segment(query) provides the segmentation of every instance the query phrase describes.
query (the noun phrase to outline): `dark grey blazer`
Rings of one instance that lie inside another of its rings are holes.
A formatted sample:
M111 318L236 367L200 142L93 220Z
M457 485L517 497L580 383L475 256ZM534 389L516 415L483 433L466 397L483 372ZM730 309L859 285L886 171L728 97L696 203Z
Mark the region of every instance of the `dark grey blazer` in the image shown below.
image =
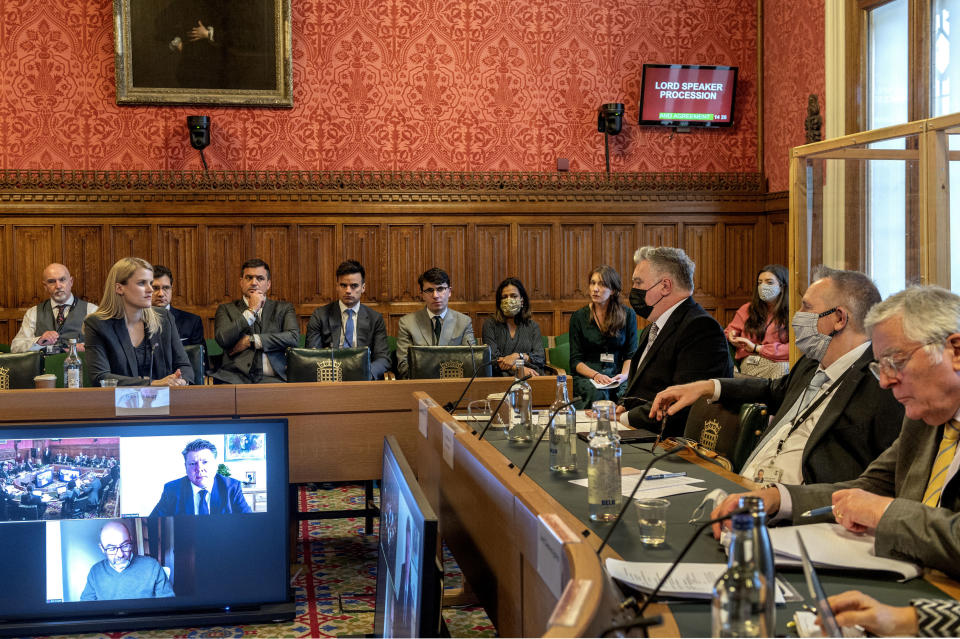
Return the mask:
M432 324L426 307L403 316L399 321L397 341L398 373L400 377L405 377L408 370L407 351L411 345L430 346L436 345L443 346L471 346L476 344L470 317L448 308L447 314L443 322L439 342L435 344Z
M830 505L833 491L856 487L881 496L894 497L875 530L875 553L880 556L910 561L943 571L954 578L960 577L960 534L960 472L953 476L943 488L940 508L927 507L921 503L942 436L944 426L931 426L919 421L905 419L898 439L885 451L856 479L840 483L803 486L787 486L792 502L792 515L794 524L833 521L830 515L819 520L801 519L800 515L810 509Z
M250 373L254 358L266 353L271 365L279 378L286 380L286 348L297 346L299 339L299 329L292 303L273 300L269 298L265 300L261 315L262 330L259 334L263 351L250 348L231 356L228 351L245 335L253 335L254 329L243 315L247 307L243 299L219 305L215 317L215 339L224 350L222 365L212 376L223 382L235 384L251 383Z
M160 318L161 328L159 334L145 336L153 350L152 374L150 379L139 376L136 355L123 318L102 319L93 313L84 319L85 347L85 360L91 381L98 387L102 379L117 379L119 385L137 386L149 384L151 379L160 379L180 369L182 377L189 382L194 379L195 375L180 341L175 323L165 309L153 308Z
M373 379L381 379L391 366L390 353L385 325L382 315L364 304L360 304L355 322L356 328L356 342L354 346L366 347L370 348L371 362L370 372ZM306 346L310 348L331 348L339 346L343 330L339 300L315 309L307 325Z
M801 461L803 481L807 484L844 481L855 478L898 437L903 420L904 409L889 389L882 389L867 367L874 357L869 347L851 366L840 387L832 393L804 448ZM819 362L803 356L786 377L776 379L744 378L721 379L720 401L733 407L750 402L765 403L774 416L765 436L794 405L818 369Z

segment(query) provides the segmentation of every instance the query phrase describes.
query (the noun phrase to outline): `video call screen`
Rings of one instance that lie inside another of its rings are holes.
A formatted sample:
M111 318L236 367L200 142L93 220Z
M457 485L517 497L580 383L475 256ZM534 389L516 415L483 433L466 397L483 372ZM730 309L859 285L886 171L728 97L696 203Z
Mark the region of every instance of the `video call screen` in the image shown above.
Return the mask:
M0 478L3 482L0 545L17 551L5 553L3 573L17 582L0 597L0 618L25 620L158 610L232 607L289 601L286 420L231 421L223 422L146 422L3 429L0 442Z

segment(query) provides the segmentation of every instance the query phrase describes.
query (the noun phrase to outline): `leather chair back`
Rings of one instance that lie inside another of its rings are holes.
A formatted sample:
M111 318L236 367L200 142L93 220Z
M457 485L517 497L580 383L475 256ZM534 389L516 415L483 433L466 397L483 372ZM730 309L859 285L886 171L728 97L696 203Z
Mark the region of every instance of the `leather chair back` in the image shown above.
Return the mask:
M437 378L468 378L473 376L476 367L480 367L478 377L492 377L492 364L481 366L484 360L490 360L490 345L479 345L477 346L410 346L407 353L409 370L408 376L412 379Z
M34 521L39 520L39 510L37 504L26 505L20 504L18 507L18 521Z
M0 354L0 389L19 389L34 388L34 377L43 373L43 357L41 351L31 351L26 353L8 354Z
M366 381L370 379L370 352L368 347L328 349L292 348L286 350L287 366L287 382L348 381Z
M685 438L698 442L702 451L715 453L722 466L734 472L738 472L757 444L765 428L766 406L761 404L745 404L735 411L726 407L720 402L708 403L706 399L700 399L691 406L684 433Z
M203 385L205 380L205 350L203 345L195 344L193 345L185 345L184 348L188 359L194 371L194 379L190 380L190 384Z

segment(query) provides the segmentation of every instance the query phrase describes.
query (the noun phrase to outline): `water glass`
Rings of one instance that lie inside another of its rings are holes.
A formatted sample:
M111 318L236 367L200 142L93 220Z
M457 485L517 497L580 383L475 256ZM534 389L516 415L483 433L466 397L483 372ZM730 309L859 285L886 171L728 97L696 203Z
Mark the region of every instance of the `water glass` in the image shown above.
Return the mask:
M469 402L467 406L468 415L471 421L485 424L489 420L491 408L489 400L484 399Z
M109 378L111 379L102 379L100 382L101 387L108 388L113 387L117 387L118 383L118 379Z
M641 542L646 545L657 546L665 542L666 532L666 518L670 503L668 499L654 498L636 500L635 504L638 518Z

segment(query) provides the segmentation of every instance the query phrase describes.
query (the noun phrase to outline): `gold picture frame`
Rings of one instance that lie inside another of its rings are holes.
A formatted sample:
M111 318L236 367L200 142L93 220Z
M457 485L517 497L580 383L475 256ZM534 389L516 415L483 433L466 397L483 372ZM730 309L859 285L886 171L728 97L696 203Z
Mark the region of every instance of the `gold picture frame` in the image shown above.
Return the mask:
M116 102L120 105L155 105L159 104L293 107L292 79L291 0L114 0L116 75Z

